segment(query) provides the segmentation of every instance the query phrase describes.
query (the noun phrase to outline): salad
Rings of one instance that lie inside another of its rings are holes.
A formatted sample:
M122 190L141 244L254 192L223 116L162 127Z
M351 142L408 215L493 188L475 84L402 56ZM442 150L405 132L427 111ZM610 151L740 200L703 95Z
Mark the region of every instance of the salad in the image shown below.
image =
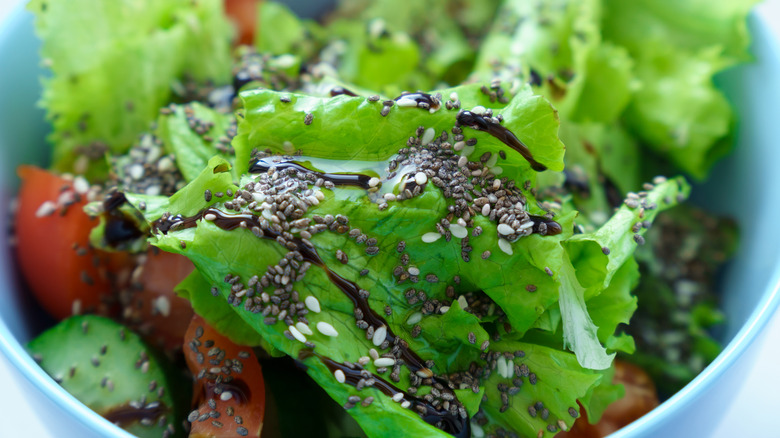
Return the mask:
M32 357L63 387L103 417L138 436L511 436L604 436L639 417L690 381L721 349L707 330L722 321L712 280L737 243L737 226L685 203L692 188L730 148L734 114L711 80L718 71L749 59L745 18L754 1L728 0L705 8L693 1L343 0L319 20L303 19L282 4L268 1L32 0L43 61L50 69L41 101L53 126L51 167L22 166L14 233L19 269L39 303L57 322L28 345Z

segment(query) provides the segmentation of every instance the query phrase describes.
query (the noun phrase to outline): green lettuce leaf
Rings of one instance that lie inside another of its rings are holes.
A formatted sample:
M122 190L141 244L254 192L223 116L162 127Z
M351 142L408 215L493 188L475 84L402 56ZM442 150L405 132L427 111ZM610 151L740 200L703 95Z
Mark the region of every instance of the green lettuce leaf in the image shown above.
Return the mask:
M177 166L185 181L189 182L197 177L213 156L218 155L229 158L231 149L226 135L232 125L235 126L235 116L231 114L224 114L199 103L191 103L173 107L171 114L162 114L157 121L157 137L162 141L165 152L173 154Z
M490 423L484 429L484 433L492 433L496 427L517 432L522 436L533 436L570 428L579 412L577 400L586 396L587 392L601 381L602 375L592 371L582 369L574 355L537 345L514 341L501 341L494 346L495 351L500 354L506 352L513 358L507 359L503 355L492 360L505 361L509 370L514 370L516 366L523 366L528 374L522 377L516 375L515 371L511 371L508 378L497 371L499 365L485 382L487 399L482 402L481 409ZM510 388L516 387L520 381L519 391L508 397L508 407L503 409L502 395L512 394L508 390L504 390L498 385L502 384ZM524 354L517 358L518 351Z
M725 1L703 7L699 1L648 1L626 2L606 0L602 28L605 39L626 48L635 61L635 73L642 86L634 94L626 112L625 119L632 130L653 148L677 166L697 178L704 178L714 161L723 156L729 149L723 146L734 122L731 110L724 96L713 86L712 75L738 62L746 60L749 37L746 27L745 17L755 1Z
M178 296L189 300L195 313L202 317L218 332L230 338L232 342L241 345L254 347L259 346L272 356L281 356L285 354L276 349L270 344L251 327L244 322L232 309L221 296L211 294L212 285L195 269L194 271L178 284L174 290Z
M53 165L56 170L86 173L95 178L104 178L106 169L102 154L108 151L119 153L127 149L157 116L157 110L170 100L172 84L186 75L196 80L226 83L230 77L230 41L232 30L222 12L222 2L215 0L192 2L185 0L161 2L147 0L130 3L109 0L97 1L36 1L29 2L28 9L36 14L36 32L43 41L41 56L53 74L45 80L41 103L53 125L53 132L48 139L54 144Z
M431 114L420 109L394 106L386 118L381 116L382 102L370 102L365 98L341 95L334 98L311 97L306 95L276 92L269 90L250 90L240 94L246 111L239 123L239 132L233 143L236 153L236 170L239 175L246 172L252 149L268 150L287 155L299 150L304 156L321 157L348 162L386 161L402 147L418 126L433 128L437 134L454 126L457 110L442 109ZM557 136L558 117L545 98L533 95L529 87L524 88L505 106L492 102L479 91L479 86L469 85L441 91L444 97L455 91L466 107L479 105L498 109L506 121L504 125L527 144L537 160L552 170L562 170L564 147ZM529 169L527 162L516 153L507 153L507 159L500 164L506 175L513 175L518 181L535 180L535 173ZM481 145L488 145L485 150L497 153L504 145L488 134L470 131L468 135L477 138ZM303 123L308 113L314 115L310 126ZM290 103L279 101L282 96L289 97Z

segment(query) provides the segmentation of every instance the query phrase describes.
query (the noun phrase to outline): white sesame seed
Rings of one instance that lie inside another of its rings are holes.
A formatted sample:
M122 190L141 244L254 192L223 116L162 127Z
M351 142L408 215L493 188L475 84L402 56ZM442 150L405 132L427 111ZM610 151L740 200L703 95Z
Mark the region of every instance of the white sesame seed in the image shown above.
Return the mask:
M159 312L162 316L167 317L170 315L171 308L171 304L169 299L164 295L162 295L153 300L153 308Z
M316 313L320 313L321 309L320 304L317 298L313 296L307 296L304 301L305 304L307 308L311 311Z
M462 309L466 309L468 306L468 302L464 295L462 295L458 298L458 302L460 306Z
M223 391L220 395L220 400L223 401L227 401L233 398L233 396L232 392L228 391Z
M490 204L484 204L481 210L481 214L484 216L488 216L490 214L491 208Z
M373 39L378 39L385 31L385 21L381 18L375 18L369 22L368 26L369 34Z
M520 231L524 230L533 226L533 221L528 221L523 223L519 226L518 227L518 231Z
M417 323L421 320L423 316L421 312L415 312L407 319L406 323L409 325L413 325Z
M408 409L411 405L411 403L409 401L405 400L401 403L401 407L405 409Z
M325 199L325 194L320 190L318 190L314 192L314 196L320 201Z
M499 237L498 241L498 245L501 250L505 253L509 255L513 255L513 250L511 245L510 242L505 239Z
M458 96L457 92L454 91L450 93L450 100L455 101L457 101L459 96Z
M305 336L304 336L295 326L292 325L288 326L288 329L294 338L304 344L307 340Z
M55 203L51 201L44 201L39 207L36 211L35 216L39 218L42 217L48 216L52 214L56 211L57 207Z
M419 268L413 266L408 268L408 273L411 275L419 275L420 273L420 272Z
M255 201L259 204L263 203L265 201L266 197L264 194L257 192L253 192L252 195L253 200Z
M375 360L379 358L379 355L376 349L372 348L369 351L369 355L371 358L371 359Z
M423 185L428 182L427 181L428 179L426 174L422 172L417 172L414 178L417 185Z
M481 115L485 114L486 110L487 109L483 106L478 106L480 105L473 107L470 111L474 114Z
M442 237L441 234L434 232L429 232L424 234L423 234L421 238L424 243L431 243L436 241Z
M378 368L385 367L390 367L394 365L396 361L392 358L380 357L380 358L375 360L374 362L374 366Z
M659 175L653 178L652 182L657 185L662 184L667 181L667 178Z
M395 201L396 199L396 195L392 193L387 193L383 195L384 199L388 201Z
M502 356L497 357L497 371L499 375L500 376L505 378L507 373L507 363L506 359Z
M394 103L400 107L417 107L417 102L415 99L405 95L406 96L403 96Z
M426 145L430 143L434 138L435 134L435 130L432 128L427 128L424 133L421 140L422 145Z
M334 375L336 379L339 383L345 383L346 379L346 377L344 373L341 369L337 369L334 373Z
M467 225L466 221L462 218L458 218L457 220L457 224L463 227L466 227Z
M397 393L392 396L392 400L396 402L400 402L403 398L404 394L402 392L398 392L400 393Z
M450 306L442 306L439 311L441 314L445 314L450 308Z
M474 421L472 421L471 424L471 428L472 438L484 438L485 434L484 431L481 426Z
M217 218L218 217L214 214L210 213L203 215L203 219L207 221L215 221Z
M73 185L74 190L78 193L84 195L82 194L86 194L89 190L89 184L85 178L81 176L77 176L74 180Z
M373 177L371 178L370 178L368 183L369 187L376 187L380 182L379 178Z
M290 54L284 54L274 58L274 63L277 68L287 69L293 67L299 59L295 56Z
M338 336L338 333L334 327L330 324L323 321L319 321L316 325L317 330L324 335L332 337Z
M307 335L312 335L314 334L310 327L302 322L296 322L295 326L302 334Z
M510 235L514 233L515 231L511 226L504 223L500 223L502 224L498 224L497 229L498 233L504 235Z
M495 190L499 190L501 187L501 180L497 178L493 180L492 187Z
M457 238L462 238L460 239L467 237L468 233L468 230L464 227L460 225L456 224L451 224L449 228L450 231L453 236Z
M457 141L453 146L453 150L457 152L458 151L462 151L465 146L465 142L463 141Z
M72 315L78 315L81 313L82 307L82 303L80 299L75 299L72 303L72 310L71 308Z
M143 177L144 173L144 169L142 165L138 164L134 164L130 166L129 165L128 170L129 176L134 180L139 180Z
M319 204L319 200L317 196L312 195L306 197L306 202L307 200L309 204L313 205L317 205ZM322 192L318 192L316 193L320 193Z
M85 173L89 166L89 158L85 155L79 155L75 161L73 165L73 170L77 173Z
M372 339L373 344L376 346L380 346L386 340L387 334L387 330L386 326L383 325L376 329L375 330L374 335Z

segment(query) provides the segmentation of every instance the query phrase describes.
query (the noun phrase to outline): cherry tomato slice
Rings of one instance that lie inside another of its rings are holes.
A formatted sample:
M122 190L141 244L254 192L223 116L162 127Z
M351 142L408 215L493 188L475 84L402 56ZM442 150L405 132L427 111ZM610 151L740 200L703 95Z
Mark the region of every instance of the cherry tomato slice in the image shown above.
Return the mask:
M623 384L625 388L625 396L609 406L598 423L594 425L589 424L584 409L580 409L582 417L576 420L570 432L562 432L556 435L556 438L598 438L606 436L622 428L644 415L657 406L659 402L655 386L652 380L645 371L633 364L620 360L615 360L616 371L612 382Z
M238 30L238 43L249 45L253 44L254 36L258 14L259 0L225 0L226 15L234 22Z
M18 173L22 182L15 219L16 255L23 276L37 300L47 312L57 319L63 319L74 313L93 312L107 314L112 289L107 267L111 255L92 248L89 243L89 233L98 221L84 213L83 208L87 202L83 192L84 185L33 166L20 166Z
M129 287L123 295L123 316L125 323L139 333L147 343L166 352L177 352L181 350L182 341L193 316L193 311L189 301L176 295L174 291L175 286L193 271L194 267L191 261L182 255L164 252L154 248L147 252L133 272Z
M207 438L231 436L245 436L258 437L262 431L266 404L265 385L260 364L251 348L238 346L227 338L219 334L200 317L195 315L186 333L184 351L187 364L194 377L193 404L196 408L188 416L191 426L189 438ZM219 412L218 425L213 422L213 411Z

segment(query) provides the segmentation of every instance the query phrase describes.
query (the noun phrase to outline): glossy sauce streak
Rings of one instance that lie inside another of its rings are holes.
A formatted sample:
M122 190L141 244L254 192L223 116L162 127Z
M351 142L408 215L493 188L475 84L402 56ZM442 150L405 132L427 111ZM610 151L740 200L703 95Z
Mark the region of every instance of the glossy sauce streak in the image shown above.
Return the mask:
M471 436L469 419L464 419L443 409L438 409L429 403L398 388L381 377L357 366L351 367L347 365L338 363L330 359L307 350L301 350L299 357L305 359L315 355L321 362L325 364L332 373L339 369L345 374L345 383L356 387L359 381L371 377L375 382L371 387L378 389L389 398L401 392L405 399L411 403L410 409L414 412L419 412L416 406L424 406L427 412L421 416L426 423L434 425L440 423L441 430L460 438L465 438Z
M136 422L143 420L150 421L156 423L160 417L165 415L169 410L166 405L160 402L157 406L136 408L127 404L116 407L102 414L103 417L112 423L117 424L121 427L128 426Z
M503 126L488 119L480 115L467 111L461 111L457 117L457 122L461 125L467 126L473 129L488 133L519 153L530 163L532 169L536 171L543 171L548 168L535 160L527 146L515 136L516 135Z
M123 193L117 191L106 198L103 203L103 208L104 212L102 215L105 221L104 234L105 241L110 247L117 248L122 244L139 238L145 234L138 226L135 222L126 217L119 208L128 201Z
M309 169L297 162L293 161L271 162L264 159L259 159L250 165L249 173L255 174L266 173L269 169L273 168L281 171L289 169L293 169L299 172L313 174L326 181L329 181L338 186L356 186L365 189L370 189L369 181L373 178L368 175L352 173L348 174L343 174L325 173Z
M440 102L429 94L421 92L417 92L413 93L403 93L393 100L397 102L400 100L414 100L418 105L421 103L427 104L428 108L436 110L440 108Z
M562 233L562 228L560 224L553 220L545 218L541 216L529 215L529 217L533 223L533 233L540 233L540 224L544 224L546 227L546 231L545 235L556 235Z
M282 235L271 229L261 227L261 217L253 214L229 214L213 208L209 208L191 217L173 216L155 221L152 225L152 229L166 234L171 230L179 230L196 226L198 220L202 219L204 215L209 214L216 216L212 223L224 230L230 231L243 226L247 228L258 227L263 231L263 239L274 240ZM374 328L385 326L387 330L386 340L393 346L395 342L396 336L382 317L369 306L368 300L360 297L359 293L360 289L355 283L340 276L328 268L318 254L315 248L304 243L300 239L295 239L297 250L302 256L304 260L325 270L330 281L344 293L352 302L355 309L362 311L364 321ZM418 371L429 376L434 375L424 364L423 360L414 352L408 348L408 344L404 340L399 339L401 357L413 373Z
M335 86L337 87L332 88L329 93L331 97L334 97L340 95L346 95L355 97L358 96L358 95L350 90L340 86Z
M221 393L229 392L232 396L231 400L235 400L235 404L242 405L249 401L251 397L251 391L248 385L243 380L235 379L228 382L224 381L218 384L214 381L208 380L201 386L201 391L197 400L199 405L203 405L210 399L219 399ZM218 394L216 391L218 385L221 390Z
M250 228L257 227L263 230L263 239L274 240L282 235L271 229L261 227L261 217L253 214L229 214L214 208L208 208L191 217L173 216L161 218L152 224L152 230L165 234L169 231L195 227L198 221L208 214L216 216L212 222L223 230L230 231L240 227ZM298 239L294 239L298 251L304 260L325 270L331 282L337 287L352 301L354 308L362 312L364 321L374 328L385 326L387 330L386 339L391 345L395 345L396 336L382 317L369 306L368 300L359 296L360 288L353 282L340 276L328 268L315 249ZM407 394L410 402L424 405L428 413L422 417L428 423L435 424L441 421L445 431L459 437L470 436L469 423L458 416L453 416L447 411L441 411ZM412 372L432 377L434 373L426 367L422 359L413 351L403 339L398 339L400 357ZM377 376L373 376L379 384L375 386L390 396L401 391ZM350 382L354 375L360 376L360 372L321 357L320 359L327 365L341 367ZM352 384L357 384L359 377Z

